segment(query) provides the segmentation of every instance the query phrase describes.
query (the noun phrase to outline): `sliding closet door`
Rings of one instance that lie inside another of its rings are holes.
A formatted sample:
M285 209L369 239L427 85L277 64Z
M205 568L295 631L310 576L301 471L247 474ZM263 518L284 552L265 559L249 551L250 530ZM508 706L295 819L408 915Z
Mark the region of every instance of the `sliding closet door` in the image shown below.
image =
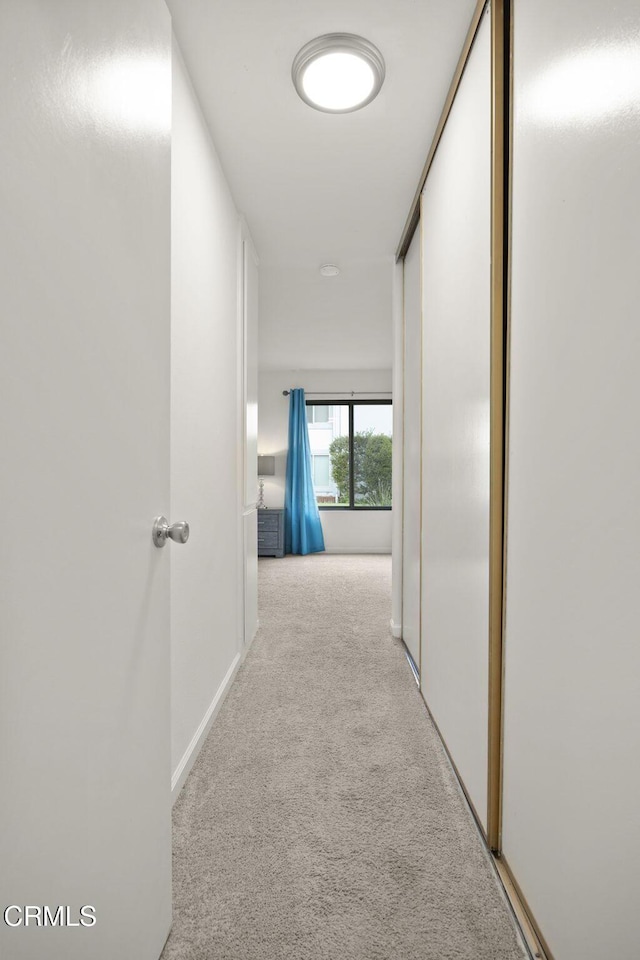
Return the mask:
M511 358L506 635L503 849L508 862L556 960L636 960L640 954L640 719L640 274L638 258L640 247L640 8L637 0L564 0L514 0L514 111Z
M423 438L422 678L422 691L482 824L486 827L487 806L488 690L490 321L490 171L491 151L490 16L485 12L422 195Z
M403 481L404 485L403 556L403 639L416 665L420 666L420 456L421 430L421 369L420 230L418 226L404 261L404 464Z

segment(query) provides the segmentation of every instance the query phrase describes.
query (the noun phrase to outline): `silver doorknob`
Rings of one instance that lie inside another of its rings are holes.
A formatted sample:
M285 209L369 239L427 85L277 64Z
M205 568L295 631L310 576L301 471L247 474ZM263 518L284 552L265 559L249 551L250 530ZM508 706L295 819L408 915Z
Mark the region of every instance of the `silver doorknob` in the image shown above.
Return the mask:
M186 543L189 537L189 524L185 521L176 522L170 525L164 516L160 516L155 519L153 527L152 535L155 546L160 548L164 546L168 537L176 543Z

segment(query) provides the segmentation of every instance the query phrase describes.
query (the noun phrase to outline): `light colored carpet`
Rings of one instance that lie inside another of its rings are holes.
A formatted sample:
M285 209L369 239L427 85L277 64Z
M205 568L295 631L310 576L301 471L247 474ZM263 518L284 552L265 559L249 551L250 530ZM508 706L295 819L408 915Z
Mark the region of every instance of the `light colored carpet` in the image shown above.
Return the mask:
M493 872L419 694L400 644L390 638L390 560L389 556L318 556L260 560L260 629L189 778L174 811L174 925L162 960L521 960L525 956Z

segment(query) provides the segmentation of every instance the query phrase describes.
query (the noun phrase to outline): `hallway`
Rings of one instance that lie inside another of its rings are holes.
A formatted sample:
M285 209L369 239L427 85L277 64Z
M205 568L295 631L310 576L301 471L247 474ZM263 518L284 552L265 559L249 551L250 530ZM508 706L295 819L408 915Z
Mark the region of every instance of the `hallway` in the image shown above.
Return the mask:
M260 630L218 716L174 810L174 924L162 960L450 960L515 960L524 956L506 904L471 817L418 692L400 643L389 636L391 557L319 555L260 561Z
M316 4L290 0L3 0L0 4L0 236L3 550L0 554L0 769L0 957L4 960L247 960L508 960L525 955L511 914L521 919L530 956L542 960L639 960L640 797L640 590L640 269L640 0L327 0ZM258 560L285 551L296 512L320 514L325 556ZM303 392L307 415L290 424L289 413ZM404 649L421 668L417 689ZM305 484L291 483L297 459Z

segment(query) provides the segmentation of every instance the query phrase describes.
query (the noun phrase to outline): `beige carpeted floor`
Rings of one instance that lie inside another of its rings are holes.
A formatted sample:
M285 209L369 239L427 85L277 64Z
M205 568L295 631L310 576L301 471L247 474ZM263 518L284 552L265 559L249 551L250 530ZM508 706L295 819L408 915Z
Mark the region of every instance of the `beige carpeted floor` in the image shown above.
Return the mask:
M495 876L427 714L400 645L390 637L390 557L317 555L310 557L260 560L260 629L189 778L174 811L174 925L162 960L521 960L525 956Z

